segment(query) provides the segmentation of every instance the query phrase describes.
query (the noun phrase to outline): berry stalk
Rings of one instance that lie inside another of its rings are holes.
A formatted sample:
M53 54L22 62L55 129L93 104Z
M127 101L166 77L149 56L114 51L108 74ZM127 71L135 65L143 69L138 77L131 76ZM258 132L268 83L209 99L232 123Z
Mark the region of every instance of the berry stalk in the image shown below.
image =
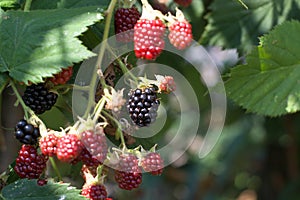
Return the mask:
M118 139L118 136L120 138L122 146L125 147L126 147L125 141L121 126L119 122L112 116L108 113L106 111L102 110L102 113L116 124L117 126L116 134L115 135L116 139Z
M124 75L128 74L134 81L136 84L137 86L138 84L138 78L134 75L132 74L130 70L127 69L127 68L121 60L121 59L118 58L115 54L111 48L111 47L108 46L107 48L110 52L116 59Z
M104 31L103 35L102 44L99 51L97 61L95 66L93 75L91 79L89 92L88 103L86 111L83 117L83 118L87 118L92 107L94 102L94 93L93 91L96 84L97 78L97 70L100 69L101 69L101 63L103 59L104 54L107 43L107 39L109 34L110 26L113 14L113 11L117 2L117 0L111 0L111 1L108 8L106 12L107 14L106 18Z
M59 171L55 161L53 157L49 157L49 158L51 165L57 176L59 181L62 181L62 177Z
M30 10L31 6L32 0L26 0L25 4L24 9L25 12Z
M34 115L34 114L25 104L23 100L16 87L15 83L11 80L10 82L10 86L11 86L17 98L17 99L21 105L24 111L25 119L28 120L29 118L28 113L32 114L30 115Z

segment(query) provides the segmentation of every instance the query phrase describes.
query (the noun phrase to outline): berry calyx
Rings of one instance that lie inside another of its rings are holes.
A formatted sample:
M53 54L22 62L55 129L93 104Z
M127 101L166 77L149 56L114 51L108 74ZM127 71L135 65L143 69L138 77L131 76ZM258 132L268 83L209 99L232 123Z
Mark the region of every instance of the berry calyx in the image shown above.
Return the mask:
M107 197L107 192L105 186L99 183L85 183L82 189L81 195L89 199L94 200L105 200Z
M28 144L33 145L37 143L38 139L40 136L39 128L38 127L34 127L32 124L28 123L27 122L26 120L22 119L16 124L15 131L15 136L20 142L24 144Z
M49 92L45 87L43 83L39 83L41 84L27 86L25 91L23 97L22 97L25 104L29 107L37 114L41 114L45 112L46 110L50 110L52 107L56 102L58 95L52 92Z
M34 146L28 145L22 145L22 147L19 152L16 160L16 164L14 168L15 171L19 176L21 178L36 179L40 177L40 176L44 171L46 167L46 163L48 159L48 157L41 154L38 154L37 150Z
M190 23L186 21L182 12L178 9L177 9L176 13L176 17L172 20L168 26L169 30L169 34L168 37L171 44L176 48L180 50L182 50L189 46L191 43L193 38L192 33L192 27Z
M55 134L54 132L49 132L47 135L42 137L39 141L40 148L42 153L45 155L52 157L56 155L57 151L57 144L58 138Z
M157 10L154 10L148 2L142 1L143 5L143 10L141 18L137 22L134 27L134 49L136 57L149 60L153 60L157 58L160 54L165 46L164 38L165 30L165 26L162 20L163 16L161 12Z
M181 6L186 7L188 7L192 2L192 0L174 0L174 2L175 2Z
M127 109L129 113L131 120L137 125L141 127L146 126L155 121L157 116L157 111L160 104L160 102L157 98L156 92L155 88L151 87L147 87L143 89L138 88L134 90L129 93L129 99L127 103Z
M120 8L116 10L114 17L115 32L117 41L122 42L128 42L133 41L133 31L129 31L133 29L136 23L139 19L141 15L140 14L136 7L132 7L130 8ZM119 33L123 33L124 34L119 34Z
M70 163L78 157L83 149L83 145L82 143L76 134L72 133L70 133L60 137L57 141L57 158L62 161L65 162Z
M86 174L89 174L93 176L94 177L98 176L97 175L97 167L99 166L89 166L85 164L83 164L81 169L80 173L84 180L87 180Z
M72 76L73 72L73 66L69 66L68 68L61 69L63 70L57 74L56 74L52 77L49 79L54 85L64 84L68 81L69 81Z
M144 157L143 158L141 162L141 165L145 171L151 173L153 175L161 175L163 170L164 164L163 165L163 160L159 154L155 152L150 152Z

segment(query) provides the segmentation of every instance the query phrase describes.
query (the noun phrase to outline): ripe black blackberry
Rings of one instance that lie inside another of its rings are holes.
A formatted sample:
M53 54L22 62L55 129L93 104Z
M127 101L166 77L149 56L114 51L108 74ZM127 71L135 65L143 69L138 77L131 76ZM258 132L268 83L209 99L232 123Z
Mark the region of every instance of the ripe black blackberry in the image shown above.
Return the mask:
M141 127L146 126L155 121L157 116L157 112L160 102L157 98L156 89L153 87L148 87L143 90L138 88L134 90L129 93L129 99L127 105L127 109L129 113L130 117L135 124Z
M24 144L28 144L32 145L36 144L40 135L39 128L33 126L33 125L29 123L28 124L26 120L22 119L16 124L15 131L15 136L20 142Z
M54 93L48 91L45 87L43 83L39 83L41 84L27 86L27 87L24 93L23 98L24 103L29 107L37 114L41 114L45 112L46 110L50 110L52 107L56 102L58 95Z
M117 9L114 16L115 18L114 22L115 26L115 34L118 34L120 35L116 35L116 37L117 41L122 42L128 42L133 41L133 31L129 32L129 30L132 30L139 19L141 15L140 14L136 7L132 7L130 8L121 8ZM119 34L120 33L124 33L123 34Z

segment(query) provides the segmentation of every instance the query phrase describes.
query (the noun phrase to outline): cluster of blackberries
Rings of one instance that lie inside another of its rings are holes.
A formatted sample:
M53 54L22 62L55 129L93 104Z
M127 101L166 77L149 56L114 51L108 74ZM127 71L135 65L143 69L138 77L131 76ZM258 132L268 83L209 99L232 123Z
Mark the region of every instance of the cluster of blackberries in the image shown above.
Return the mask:
M31 124L27 123L27 121L23 119L16 124L15 131L15 136L20 142L24 144L28 144L32 145L36 144L40 135L39 128L35 127Z
M147 126L151 123L155 121L157 116L157 112L160 102L157 98L156 91L154 87L148 87L143 90L138 88L134 90L129 93L129 98L127 106L128 111L131 118L134 123L140 127Z
M45 87L43 83L39 83L41 84L27 86L27 87L24 93L23 98L24 103L29 107L37 114L41 114L45 112L46 110L50 110L52 107L56 102L58 95L54 93L48 91Z

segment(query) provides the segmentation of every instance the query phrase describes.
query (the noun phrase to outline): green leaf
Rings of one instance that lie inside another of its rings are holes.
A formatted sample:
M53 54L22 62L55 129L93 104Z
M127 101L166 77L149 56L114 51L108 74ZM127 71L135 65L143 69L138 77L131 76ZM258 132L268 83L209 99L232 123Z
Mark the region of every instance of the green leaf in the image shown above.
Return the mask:
M31 6L31 10L42 9L48 9L67 8L78 8L90 6L96 6L106 8L108 5L110 1L108 0L100 0L102 1L96 0L39 0L37 1L33 1Z
M87 30L87 26L91 25L103 18L96 7L83 7L85 8L49 10L43 10L27 12L17 11L0 12L0 33L0 65L0 72L9 72L9 76L18 81L27 83L29 81L33 83L41 82L44 77L49 77L58 72L63 68L95 55L80 43L82 42L76 37Z
M10 78L6 75L8 74L0 73L0 95L8 83L9 79Z
M3 8L14 8L18 6L19 6L18 1L19 0L0 0L0 7Z
M286 22L278 26L267 35L260 38L261 44L252 51L247 57L247 64L238 66L231 70L231 76L225 85L228 93L228 96L241 106L247 110L247 111L269 116L277 116L289 113L293 113L300 110L300 53L299 38L300 26L300 22L296 21Z
M25 179L21 179L7 186L2 189L2 196L3 196L5 200L41 200L39 199L48 200L57 200L61 199L70 200L82 200L87 199L79 194L80 192L81 191L69 186L69 184L61 183L62 184L56 183L51 182L53 181L48 181L47 185L41 186L37 185L37 180L35 179L31 180Z
M211 12L206 17L208 23L202 36L200 43L221 46L227 48L238 48L248 52L254 44L258 45L258 37L272 29L272 27L289 19L299 19L300 5L300 1L288 0L276 1L278 0L242 0L247 5L249 9L246 9L236 1L215 0L210 6Z

